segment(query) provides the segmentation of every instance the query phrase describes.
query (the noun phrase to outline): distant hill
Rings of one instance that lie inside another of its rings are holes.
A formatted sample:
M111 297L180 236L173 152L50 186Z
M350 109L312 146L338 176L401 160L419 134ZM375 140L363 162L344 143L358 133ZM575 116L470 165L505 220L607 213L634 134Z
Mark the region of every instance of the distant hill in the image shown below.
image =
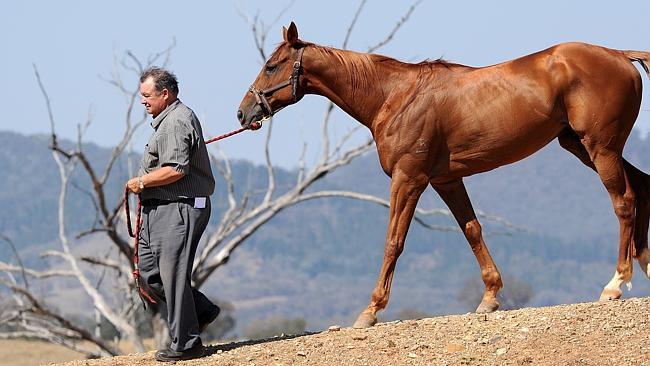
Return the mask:
M597 299L602 287L613 274L617 251L618 225L607 194L596 175L555 142L521 162L465 179L476 209L505 218L525 230L503 235L503 226L483 220L487 244L502 273L530 284L535 292L530 305L549 305ZM349 324L368 302L381 262L388 210L369 203L336 198L307 202L282 212L237 251L227 266L217 271L203 288L208 294L234 303L239 327L252 320L275 315L306 318L308 329L317 329L331 323ZM45 136L27 136L0 131L0 165L5 177L0 183L0 231L17 242L32 266L47 265L35 255L46 248L57 246L56 208L59 180ZM462 235L454 232L434 232L412 224L405 251L398 263L391 300L383 317L390 318L401 310L417 310L433 314L461 313L469 310L456 297L466 280L479 277L478 265ZM372 152L325 178L317 186L331 189L347 189L388 197L389 180L379 168L376 152ZM93 219L91 203L82 192L72 188L69 199L69 232L73 233L88 227ZM239 187L264 188L266 169L245 161L234 161L233 172ZM641 169L650 172L650 143L632 134L626 149L625 156ZM110 193L113 200L118 199L127 176L125 160L116 165ZM226 203L223 183L219 178L211 223L215 225ZM650 295L650 282L637 270L632 296ZM95 164L106 160L110 150L90 144L84 147ZM427 189L421 201L421 207L444 207L434 191ZM278 169L279 190L293 182L296 172ZM69 301L70 292L60 291L50 296L53 302ZM100 235L79 245L94 247L105 245ZM430 219L442 225L456 225L452 218ZM80 170L74 180L84 188L86 179ZM10 252L1 249L0 254L7 261Z

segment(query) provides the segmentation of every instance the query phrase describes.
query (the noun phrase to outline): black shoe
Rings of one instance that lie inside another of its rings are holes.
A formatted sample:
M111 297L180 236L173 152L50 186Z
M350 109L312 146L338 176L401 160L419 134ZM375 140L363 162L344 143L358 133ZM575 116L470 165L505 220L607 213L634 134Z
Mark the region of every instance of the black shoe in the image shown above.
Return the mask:
M198 316L198 319L199 331L202 332L206 329L208 325L214 321L218 316L220 312L220 308L216 305L214 305L211 309L205 312Z
M173 362L183 360L187 360L199 358L204 356L204 348L201 342L191 348L187 350L183 351L175 351L170 349L160 350L155 353L155 360L162 362Z

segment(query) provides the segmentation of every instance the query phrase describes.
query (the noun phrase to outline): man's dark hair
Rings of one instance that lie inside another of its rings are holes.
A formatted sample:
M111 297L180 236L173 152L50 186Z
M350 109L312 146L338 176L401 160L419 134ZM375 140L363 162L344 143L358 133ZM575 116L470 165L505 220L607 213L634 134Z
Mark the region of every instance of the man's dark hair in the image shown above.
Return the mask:
M178 95L178 83L177 79L175 75L169 71L159 67L153 66L143 71L140 77L140 83L142 83L151 77L154 81L156 92L160 93L163 89L167 89L170 93L174 95Z

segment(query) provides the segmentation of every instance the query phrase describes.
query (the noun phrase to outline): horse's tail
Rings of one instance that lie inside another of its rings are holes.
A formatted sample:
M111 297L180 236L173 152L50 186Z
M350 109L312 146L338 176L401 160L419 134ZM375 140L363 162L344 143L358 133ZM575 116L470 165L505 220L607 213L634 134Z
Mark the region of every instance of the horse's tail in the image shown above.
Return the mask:
M641 65L650 78L650 52L629 50L625 50L627 51L622 51L625 56L632 62L637 62Z
M631 252L631 257L639 257L648 247L648 229L650 222L650 176L634 166L626 160L624 160L624 167L629 180L636 197L634 236L635 246L630 248Z

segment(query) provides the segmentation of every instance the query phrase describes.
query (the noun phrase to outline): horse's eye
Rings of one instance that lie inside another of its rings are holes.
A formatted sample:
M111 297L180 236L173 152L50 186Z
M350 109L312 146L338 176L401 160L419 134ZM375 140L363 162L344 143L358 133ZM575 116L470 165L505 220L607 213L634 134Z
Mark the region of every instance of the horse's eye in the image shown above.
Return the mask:
M277 70L277 65L266 65L265 69L266 71L266 73L271 74Z

